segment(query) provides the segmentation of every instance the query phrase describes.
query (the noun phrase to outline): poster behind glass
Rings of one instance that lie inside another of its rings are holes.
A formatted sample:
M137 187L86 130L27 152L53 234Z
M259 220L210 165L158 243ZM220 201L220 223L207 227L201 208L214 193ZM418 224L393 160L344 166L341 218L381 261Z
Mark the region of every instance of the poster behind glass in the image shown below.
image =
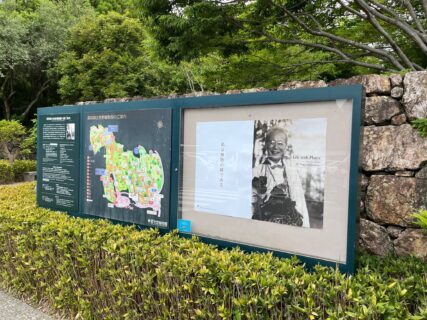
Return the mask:
M214 108L184 109L181 151L182 167L178 224L184 225L182 231L205 237L264 248L342 263L347 260L347 239L348 235L351 137L353 101L348 99L326 101Z
M209 213L309 228L323 228L323 212L325 173L325 151L327 118L310 118L288 119L280 119L240 121L201 121L196 124L196 135L195 158L196 165L195 182L195 210Z

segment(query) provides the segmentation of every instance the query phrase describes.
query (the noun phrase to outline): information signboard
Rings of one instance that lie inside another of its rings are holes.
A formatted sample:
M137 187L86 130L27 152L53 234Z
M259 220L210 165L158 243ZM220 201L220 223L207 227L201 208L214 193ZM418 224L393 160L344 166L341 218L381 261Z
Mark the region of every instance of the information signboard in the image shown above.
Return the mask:
M38 138L38 202L40 206L71 212L79 212L80 156L80 113L64 113L62 114L40 115L38 119L38 129L39 133Z
M360 127L363 92L362 85L309 89L116 103L44 108L38 109L38 169L37 198L39 206L65 211L78 216L92 218L106 218L120 223L159 228L163 233L177 228L182 236L198 236L204 241L224 247L239 246L246 250L271 251L280 256L298 255L308 266L320 263L331 266L339 266L342 271L350 272L354 270L356 219L359 207L358 194Z

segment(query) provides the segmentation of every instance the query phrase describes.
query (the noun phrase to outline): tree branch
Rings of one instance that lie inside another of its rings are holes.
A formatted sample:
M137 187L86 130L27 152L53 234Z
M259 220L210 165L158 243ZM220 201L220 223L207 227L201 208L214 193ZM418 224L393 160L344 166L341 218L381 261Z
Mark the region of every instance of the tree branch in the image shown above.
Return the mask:
M386 6L383 5L374 0L367 0L367 2L369 2L376 6L383 11L393 16L396 20L400 20L402 22L406 22L402 20L401 19L397 13Z
M5 113L5 119L10 121L11 117L11 107L9 101L13 96L16 92L13 88L13 84L9 76L6 76L5 79L2 84L0 94L1 99L2 97ZM6 97L6 86L10 81L10 91L8 95Z
M425 31L419 20L417 16L414 8L410 2L410 1L407 0L403 0L403 2L412 18L417 28L421 33L425 34Z
M427 0L421 0L421 2L423 9L426 19L427 19Z
M345 59L333 59L331 60L320 60L305 62L298 63L291 66L283 67L283 66L280 68L285 69L290 69L296 67L307 65L313 65L329 63L344 63L349 62Z
M399 28L412 38L425 55L427 55L427 45L426 47L427 40L426 35L421 33L408 24L399 17L395 12L373 0L366 0L371 3L394 16L394 18L391 18L381 13L377 10L371 7L363 0L355 0L360 6L365 8L372 14L380 19L393 25Z
M292 66L286 67L282 67L282 68L285 72L285 75L289 75L295 73L296 73L295 68L301 67L306 66L305 68L299 68L299 72L306 70L308 70L311 66L316 65L318 65L330 63L334 64L337 63L348 63L348 61L344 59L338 59L334 60L321 60L309 62L305 62L297 64L293 64ZM285 71L287 70L289 70L290 71Z
M38 91L35 97L28 105L25 110L21 115L24 119L27 118L28 115L32 108L39 99L42 93L49 88L49 86L50 80L46 80L42 85Z
M370 23L378 32L384 36L384 37L389 43L393 49L400 58L405 65L409 68L414 70L416 69L415 67L403 51L386 30L382 27L378 21L369 11L362 7L362 9L366 14L366 18Z
M0 88L0 94L4 94L3 93L7 80L7 79L6 77L2 83L1 87Z
M315 43L306 42L301 40L285 40L276 38L269 34L264 31L257 31L255 32L269 39L270 41L283 44L291 44L305 46L303 47L315 48L334 53L342 58L342 61L345 61L351 64L364 67L378 70L383 71L396 71L396 69L388 69L381 65L376 64L372 64L359 61L353 59L342 51L336 48L321 44Z
M16 92L16 91L12 89L12 90L9 94L9 95L4 99L9 100L13 97Z
M419 65L413 62L412 64L413 64L416 69L416 70L421 71L427 70L426 69Z
M374 55L382 57L388 60L399 70L403 70L404 68L394 56L388 52L384 50L373 48L367 45L348 39L344 38L322 30L317 31L312 29L303 21L296 15L290 11L285 7L281 5L275 4L271 1L272 4L277 6L282 9L285 13L287 15L291 18L307 32L310 34L327 38L331 40L353 46L353 47L365 50L370 52Z
M368 19L366 18L368 17L363 14L352 8L346 4L345 4L343 0L337 0L341 5L344 8L349 12L350 12L361 18L365 20Z

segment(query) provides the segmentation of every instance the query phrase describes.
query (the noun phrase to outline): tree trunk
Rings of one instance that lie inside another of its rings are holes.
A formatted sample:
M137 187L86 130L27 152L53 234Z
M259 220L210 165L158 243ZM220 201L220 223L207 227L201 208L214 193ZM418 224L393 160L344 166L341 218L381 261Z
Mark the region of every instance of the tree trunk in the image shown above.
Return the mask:
M6 76L1 86L0 93L0 97L3 101L4 111L6 120L11 120L11 109L10 100L16 92L13 89L11 81L9 76ZM8 83L10 83L10 92L8 95L6 87L8 86Z
M7 99L5 99L3 103L4 105L5 115L5 119L9 121L11 120L11 110L10 105Z
M29 115L31 110L36 103L40 98L43 92L49 88L49 80L46 80L41 86L38 91L34 99L29 103L24 111L21 115L22 118L26 120Z
M18 155L19 154L10 152L6 144L7 143L3 143L3 151L5 154L11 165L17 157Z

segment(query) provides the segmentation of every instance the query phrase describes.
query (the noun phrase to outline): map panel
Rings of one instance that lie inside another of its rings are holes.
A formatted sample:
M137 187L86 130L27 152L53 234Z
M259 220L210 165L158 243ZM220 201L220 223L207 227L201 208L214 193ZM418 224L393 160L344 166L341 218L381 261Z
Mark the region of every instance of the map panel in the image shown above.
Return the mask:
M86 178L85 195L85 213L91 215L127 222L158 227L168 227L169 221L169 206L171 131L171 111L167 109L146 109L142 110L126 110L97 113L85 113L85 174Z

